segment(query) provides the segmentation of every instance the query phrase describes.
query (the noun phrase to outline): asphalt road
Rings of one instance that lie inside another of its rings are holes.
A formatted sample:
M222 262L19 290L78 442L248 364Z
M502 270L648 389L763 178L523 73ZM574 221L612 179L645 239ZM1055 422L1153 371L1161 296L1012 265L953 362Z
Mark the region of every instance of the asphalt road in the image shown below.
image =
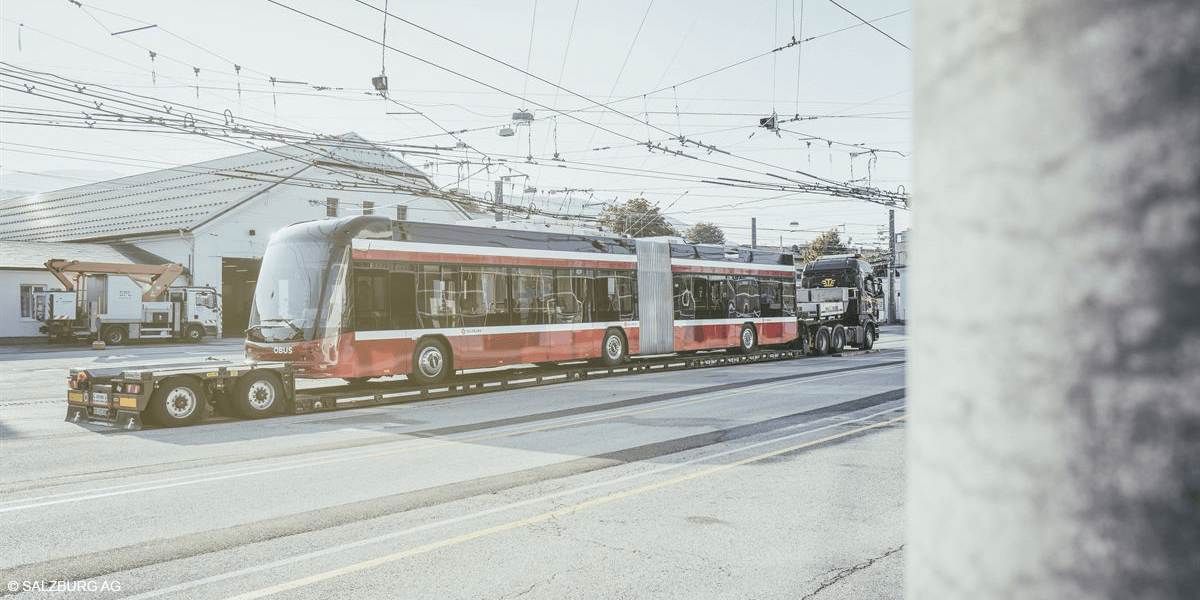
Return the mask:
M63 422L66 368L97 362L238 357L241 347L231 342L110 349L0 349L0 592L32 597L303 598L900 598L903 556L904 336L894 328L870 354L627 376L415 403L137 432L91 429Z

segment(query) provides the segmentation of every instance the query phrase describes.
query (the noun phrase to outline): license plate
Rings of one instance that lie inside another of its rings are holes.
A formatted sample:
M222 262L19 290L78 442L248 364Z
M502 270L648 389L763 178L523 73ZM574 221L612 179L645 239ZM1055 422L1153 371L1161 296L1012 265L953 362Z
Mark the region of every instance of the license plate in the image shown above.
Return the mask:
M108 392L102 392L92 391L92 404L97 405L108 405Z

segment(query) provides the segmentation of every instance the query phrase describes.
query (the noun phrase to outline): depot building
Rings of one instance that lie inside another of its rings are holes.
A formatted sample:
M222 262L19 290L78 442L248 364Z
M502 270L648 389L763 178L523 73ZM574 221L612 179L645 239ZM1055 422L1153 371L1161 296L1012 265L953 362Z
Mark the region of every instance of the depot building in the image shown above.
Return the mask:
M0 339L38 338L40 324L33 319L30 298L33 291L62 287L42 265L49 259L148 264L178 263L186 269L175 285L212 286L222 295L222 328L227 336L239 337L245 330L265 243L275 231L292 223L359 214L379 214L402 220L453 223L472 218L467 197L438 192L430 178L407 162L353 133L330 139L290 145L71 188L0 200Z

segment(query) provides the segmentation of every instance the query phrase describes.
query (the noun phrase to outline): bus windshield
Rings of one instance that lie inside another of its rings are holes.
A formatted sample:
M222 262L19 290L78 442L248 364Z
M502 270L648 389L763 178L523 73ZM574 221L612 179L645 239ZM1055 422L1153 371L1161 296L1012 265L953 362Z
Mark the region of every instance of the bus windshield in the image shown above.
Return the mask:
M285 342L311 340L337 334L338 325L341 321L344 298L344 274L348 247L328 239L292 239L272 241L266 249L256 285L247 338L259 342Z

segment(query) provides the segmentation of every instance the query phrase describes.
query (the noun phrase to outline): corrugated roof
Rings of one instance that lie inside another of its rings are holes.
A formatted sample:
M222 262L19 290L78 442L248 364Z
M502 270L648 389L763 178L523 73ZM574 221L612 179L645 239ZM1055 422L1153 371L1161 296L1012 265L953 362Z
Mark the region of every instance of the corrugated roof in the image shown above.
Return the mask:
M164 264L169 261L153 255L147 256L148 260L133 260L112 245L79 243L11 241L0 240L0 269L22 269L35 270L44 269L45 262L51 259L84 260L91 262L105 262L127 264Z
M313 166L378 179L383 175L392 183L399 177L416 187L433 187L428 177L400 159L372 145L355 134L346 134L337 138L247 153L226 158L56 191L31 195L0 201L0 240L71 241L109 239L141 234L192 229L266 190L282 179L321 171Z

